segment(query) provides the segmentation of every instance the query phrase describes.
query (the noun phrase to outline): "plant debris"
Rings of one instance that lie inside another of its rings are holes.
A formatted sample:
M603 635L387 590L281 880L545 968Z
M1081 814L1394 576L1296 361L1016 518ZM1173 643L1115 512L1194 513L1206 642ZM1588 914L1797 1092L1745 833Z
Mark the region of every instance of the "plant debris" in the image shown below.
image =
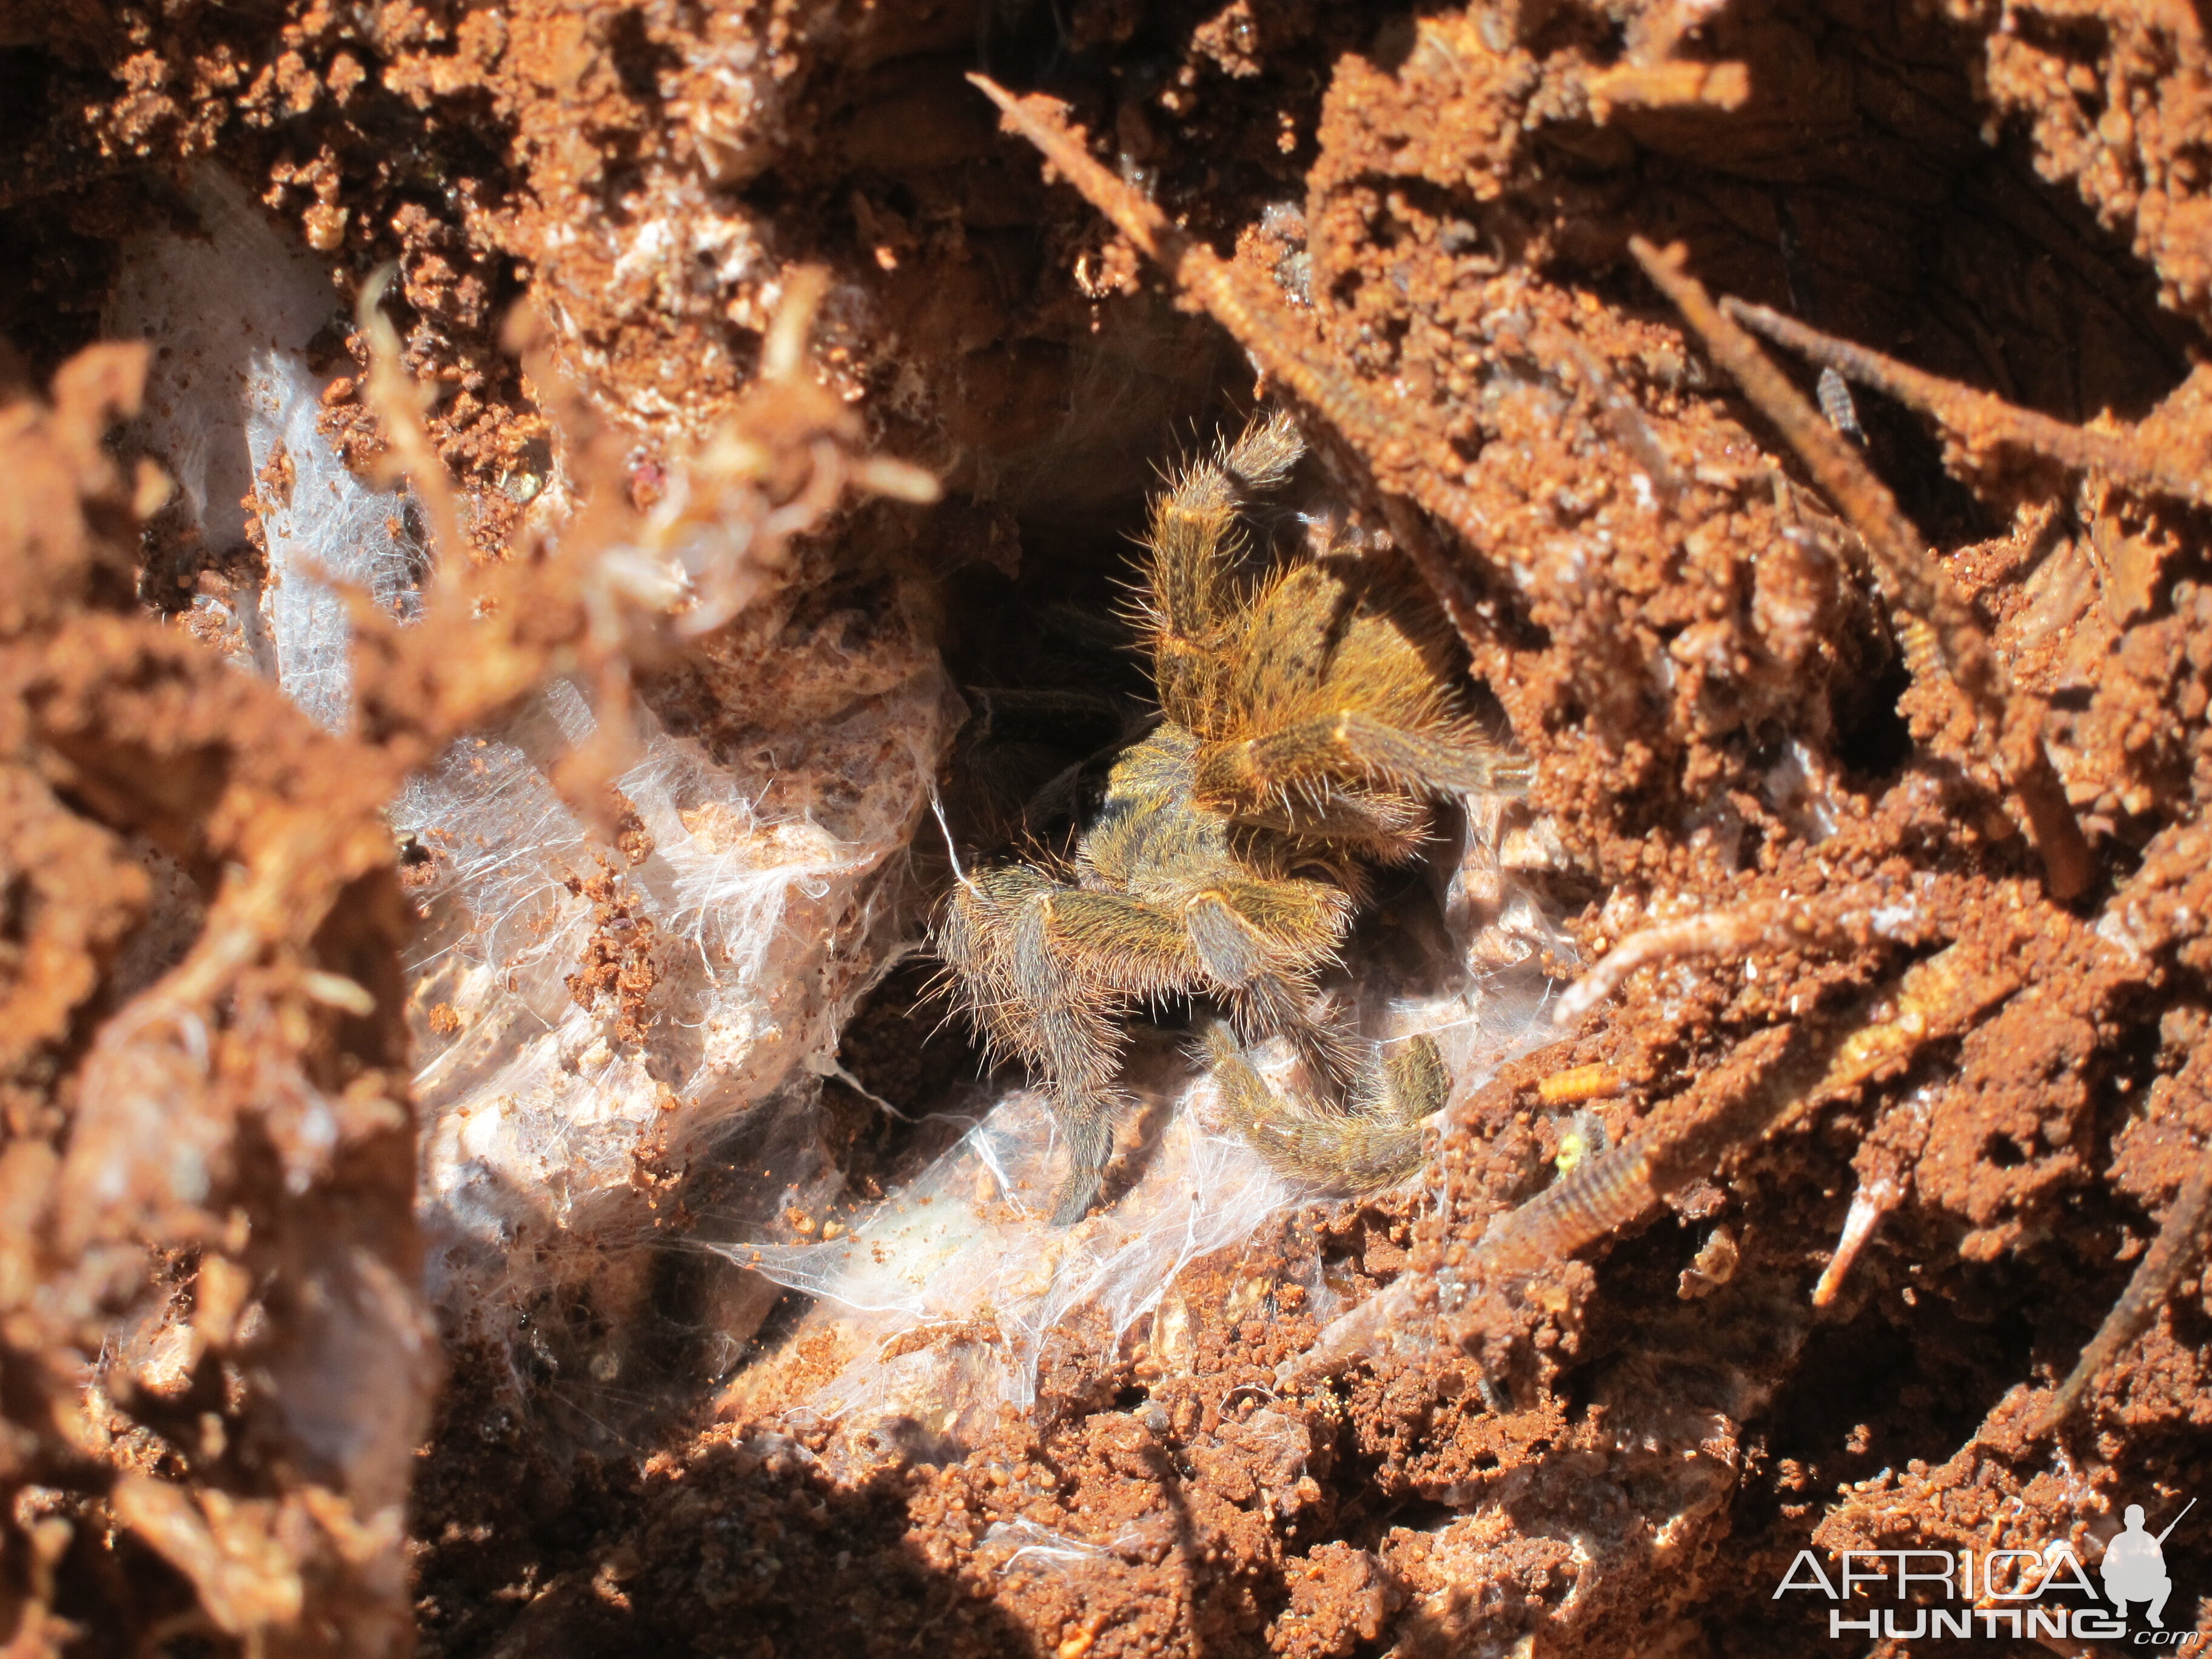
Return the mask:
M2098 1552L2137 1503L2154 1531L2212 1483L2205 1217L2212 1133L2212 562L2205 508L2209 40L2193 9L2087 0L1328 7L1293 0L957 2L0 4L0 665L1 1363L9 1376L0 1633L24 1653L810 1653L1401 1655L1828 1650L1826 1600L1773 1594L1803 1551ZM1379 878L1322 989L1369 1037L1425 1032L1454 1081L1412 1182L1351 1199L1240 1163L1179 1002L1135 1017L1099 1211L1053 1231L1050 1118L1019 1065L988 1066L930 990L927 920L963 868L1070 850L1153 708L1142 652L1110 617L1151 489L1267 405L1311 447L1261 532L1402 555L1466 653L1468 708L1534 769L1529 793L1438 815L1418 866ZM2168 1624L2212 1631L2212 1559L2182 1526Z

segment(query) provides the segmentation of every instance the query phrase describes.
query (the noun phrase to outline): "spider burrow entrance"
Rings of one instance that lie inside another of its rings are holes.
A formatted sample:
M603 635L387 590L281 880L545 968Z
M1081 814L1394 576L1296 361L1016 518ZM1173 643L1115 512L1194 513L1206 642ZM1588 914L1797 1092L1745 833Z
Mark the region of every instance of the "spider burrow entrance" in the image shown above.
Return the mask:
M1359 1190L1389 1184L1419 1164L1419 1121L1443 1104L1449 1082L1435 1045L1423 1037L1373 1054L1318 994L1317 975L1334 963L1370 884L1368 866L1410 860L1425 839L1429 805L1479 793L1520 793L1532 779L1528 762L1499 750L1467 710L1457 641L1395 552L1332 545L1243 579L1239 510L1286 479L1304 447L1288 416L1275 413L1181 473L1153 504L1137 621L1152 660L1161 723L1119 757L1070 859L1010 863L970 872L952 889L934 936L961 1001L990 1049L1039 1070L1070 1156L1054 1212L1060 1225L1079 1219L1095 1200L1126 1094L1118 1080L1129 1012L1139 1000L1203 995L1224 1007L1237 1036L1217 1030L1202 1044L1231 1116L1261 1153L1285 1171ZM1327 1101L1290 1103L1270 1087L1237 1048L1280 1035L1291 1040Z

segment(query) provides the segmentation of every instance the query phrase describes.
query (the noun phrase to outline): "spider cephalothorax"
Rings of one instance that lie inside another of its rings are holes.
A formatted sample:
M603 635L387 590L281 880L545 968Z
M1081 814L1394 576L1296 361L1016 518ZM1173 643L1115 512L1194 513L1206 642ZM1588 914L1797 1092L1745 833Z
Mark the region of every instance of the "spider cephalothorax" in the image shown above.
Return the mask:
M1528 764L1497 750L1467 714L1453 688L1464 671L1431 605L1393 556L1338 549L1301 556L1249 582L1237 578L1237 511L1249 495L1283 481L1303 451L1294 427L1280 415L1254 423L1233 445L1187 469L1154 504L1140 621L1149 639L1163 720L1113 766L1103 801L1065 868L1018 862L978 871L956 885L938 930L937 946L987 1041L1041 1069L1072 1154L1054 1219L1076 1220L1091 1203L1109 1149L1126 1012L1136 1001L1196 993L1220 1001L1245 1042L1285 1034L1339 1102L1331 1107L1292 1106L1269 1089L1224 1033L1206 1045L1229 1110L1263 1152L1295 1171L1368 1188L1403 1175L1419 1120L1443 1103L1444 1069L1426 1037L1398 1046L1388 1061L1364 1048L1318 1003L1316 975L1334 959L1366 887L1366 864L1410 859L1427 830L1426 800L1526 787Z

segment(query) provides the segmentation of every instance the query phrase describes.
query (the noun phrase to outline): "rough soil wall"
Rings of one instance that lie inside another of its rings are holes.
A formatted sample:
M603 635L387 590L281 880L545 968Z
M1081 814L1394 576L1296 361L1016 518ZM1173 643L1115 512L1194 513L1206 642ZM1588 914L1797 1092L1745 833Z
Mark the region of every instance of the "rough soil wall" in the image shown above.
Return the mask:
M2131 1502L2163 1521L2212 1484L2203 1245L2212 1115L2212 571L2205 514L2212 42L2184 5L1527 3L1419 10L1301 3L249 3L0 6L0 1631L29 1652L771 1653L1516 1655L1830 1650L1824 1602L1771 1597L1802 1549L2072 1550L2093 1563ZM960 856L1002 853L1051 781L1142 719L1146 678L1106 616L1154 470L1267 395L1287 397L1316 450L1292 504L1416 561L1537 781L1527 801L1471 807L1424 872L1387 883L1350 957L1365 1014L1464 1027L1427 1176L1361 1204L1273 1188L1176 1127L1205 1111L1174 1028L1141 1039L1113 1208L1063 1235L1042 1225L1050 1148L1018 1071L985 1074L913 950ZM1638 237L1704 284L1902 363L1775 353L1795 414ZM2169 1624L2212 1620L2212 1554L2183 1528ZM972 72L1034 100L1002 126ZM308 524L318 489L350 504L343 535Z

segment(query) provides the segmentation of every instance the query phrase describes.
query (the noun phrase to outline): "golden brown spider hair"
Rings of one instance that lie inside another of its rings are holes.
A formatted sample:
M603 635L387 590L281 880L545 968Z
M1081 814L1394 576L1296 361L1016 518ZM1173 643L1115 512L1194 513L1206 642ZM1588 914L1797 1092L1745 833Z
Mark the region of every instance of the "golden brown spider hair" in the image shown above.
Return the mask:
M1443 1104L1449 1078L1428 1037L1395 1045L1387 1063L1320 1002L1316 976L1334 960L1368 885L1367 866L1410 860L1427 831L1429 801L1527 788L1531 769L1491 742L1463 707L1462 659L1432 604L1394 554L1336 545L1293 556L1255 579L1239 577L1241 509L1287 477L1304 448L1290 416L1278 412L1180 472L1153 503L1139 619L1151 651L1162 720L1121 756L1071 860L1005 863L961 878L946 902L934 939L960 999L994 1052L1018 1057L1042 1072L1071 1160L1054 1207L1058 1224L1079 1219L1092 1203L1109 1152L1127 1013L1137 1001L1195 994L1222 1004L1243 1043L1285 1035L1334 1102L1287 1102L1267 1085L1224 1031L1205 1044L1231 1120L1279 1167L1361 1190L1391 1182L1419 1163L1419 1121Z

